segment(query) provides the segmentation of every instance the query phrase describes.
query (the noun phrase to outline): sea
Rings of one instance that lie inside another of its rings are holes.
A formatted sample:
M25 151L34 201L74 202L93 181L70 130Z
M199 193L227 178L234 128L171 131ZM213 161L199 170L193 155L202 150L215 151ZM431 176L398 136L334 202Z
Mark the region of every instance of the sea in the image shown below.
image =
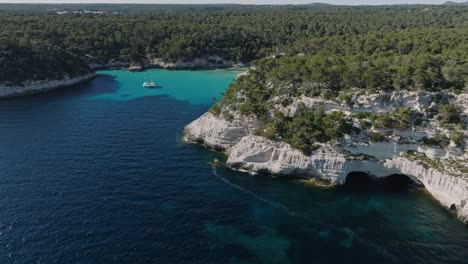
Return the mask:
M0 100L0 263L38 264L43 263L175 263L219 264L356 263L468 263L468 228L452 213L440 205L423 189L350 188L345 186L326 188L292 180L288 181L275 179L266 175L253 175L234 171L222 166L212 166L212 160L226 160L225 156L197 145L183 143L182 136L184 127L208 110L240 72L236 70L189 71L172 71L155 69L136 73L119 70L100 71L95 79L88 83L40 94ZM142 88L144 79L154 79L159 86L153 89Z

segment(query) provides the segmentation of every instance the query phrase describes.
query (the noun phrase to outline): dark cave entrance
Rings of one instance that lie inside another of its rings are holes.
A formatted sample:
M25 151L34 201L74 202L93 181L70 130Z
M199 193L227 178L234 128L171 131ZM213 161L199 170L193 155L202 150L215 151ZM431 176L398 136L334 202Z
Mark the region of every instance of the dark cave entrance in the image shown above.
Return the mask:
M424 187L421 183L415 181L406 175L402 174L394 174L386 177L378 178L372 176L364 172L360 172L351 172L348 174L344 185L345 189L351 190L362 191L374 191L403 192L413 189Z

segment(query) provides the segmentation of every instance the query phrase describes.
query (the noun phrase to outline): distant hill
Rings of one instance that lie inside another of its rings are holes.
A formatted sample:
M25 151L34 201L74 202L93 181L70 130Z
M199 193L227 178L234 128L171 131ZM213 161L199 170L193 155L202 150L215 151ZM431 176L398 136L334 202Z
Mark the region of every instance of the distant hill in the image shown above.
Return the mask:
M315 3L304 4L307 6L319 6L317 7L326 6L334 6L333 4L325 3L317 2L313 2Z
M457 3L458 2L448 1L446 2L442 5L455 6L468 6L468 1Z

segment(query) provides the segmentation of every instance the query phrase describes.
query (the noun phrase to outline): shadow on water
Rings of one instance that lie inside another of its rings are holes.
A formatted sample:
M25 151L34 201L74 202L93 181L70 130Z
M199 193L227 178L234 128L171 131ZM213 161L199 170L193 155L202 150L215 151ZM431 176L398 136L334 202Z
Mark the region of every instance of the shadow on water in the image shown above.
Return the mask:
M157 85L154 87L144 87L147 89L152 90L156 89L160 89L165 88L161 85Z
M117 80L115 76L104 74L97 74L95 78L89 81L71 86L54 89L44 92L31 94L3 99L2 101L16 101L14 102L22 101L27 102L31 101L35 101L39 102L45 99L49 100L78 99L85 97L91 97L98 96L104 94L113 93L119 89L121 84Z
M91 97L101 95L101 94L112 93L116 91L120 88L120 82L118 82L116 77L111 75L101 74L97 74L93 81L88 82L70 87L67 88L54 90L56 92L56 96L75 98L78 97Z
M410 190L425 187L420 183L416 182L406 175L402 174L395 174L382 178L377 178L370 175L364 172L350 172L347 176L346 181L344 185L339 188L346 191L359 192L363 192L367 193L372 192L379 192L402 193L406 193Z

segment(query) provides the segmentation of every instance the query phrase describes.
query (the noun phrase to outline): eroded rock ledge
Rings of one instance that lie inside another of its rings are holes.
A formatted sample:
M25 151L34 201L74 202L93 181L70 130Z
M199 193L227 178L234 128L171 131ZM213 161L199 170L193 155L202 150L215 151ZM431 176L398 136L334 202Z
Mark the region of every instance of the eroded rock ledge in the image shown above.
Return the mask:
M210 148L223 151L228 155L227 164L231 168L242 171L268 173L277 177L289 177L294 176L310 179L314 178L324 180L336 185L344 184L349 173L354 172L364 172L374 177L381 178L396 174L402 174L406 175L416 182L423 184L429 193L445 207L455 212L461 220L468 224L468 176L464 167L468 158L467 151L454 148L447 150L429 146L390 140L373 144L362 142L357 139L345 138L337 142L330 142L322 145L310 155L305 155L300 151L283 142L271 140L255 135L254 131L260 127L260 123L253 118L243 117L234 112L230 113L235 117L228 121L221 117L208 112L187 126L185 130L185 139L189 141L201 143ZM371 98L360 98L367 102L355 105L361 111L368 106L371 111L377 111L389 105L375 103L381 99L378 95ZM430 101L418 100L425 97L418 94L414 95L406 94L402 98L418 102L417 107L423 109ZM463 94L455 98L455 103L461 103L462 111L466 113L465 100L467 96ZM401 131L401 135L409 137L421 137L421 133L412 131ZM352 113L354 109L336 104L333 108ZM462 169L456 167L453 163L462 164ZM423 133L433 133L430 129ZM295 100L305 100L301 98ZM443 164L439 166L433 164Z

